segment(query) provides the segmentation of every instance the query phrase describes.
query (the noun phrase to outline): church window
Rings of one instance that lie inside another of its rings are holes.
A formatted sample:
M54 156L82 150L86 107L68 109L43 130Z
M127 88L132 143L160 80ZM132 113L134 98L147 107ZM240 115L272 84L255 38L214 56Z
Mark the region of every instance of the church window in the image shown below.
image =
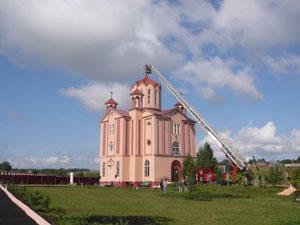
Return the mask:
M175 134L180 135L180 125L178 124L173 123L172 126L172 134Z
M109 134L112 135L114 134L114 124L109 124Z
M157 90L155 90L155 106L157 103Z
M112 141L110 141L109 146L109 150L112 151L113 149L113 145Z
M116 177L118 177L120 172L120 165L119 161L117 161L116 166Z
M176 140L174 143L173 141L172 148L172 154L177 156L180 155L180 151L179 144Z
M150 175L150 164L149 160L147 160L145 161L144 176L147 177Z
M151 90L149 88L148 90L148 104L150 104L151 94Z
M102 173L102 177L105 177L105 162L103 162Z

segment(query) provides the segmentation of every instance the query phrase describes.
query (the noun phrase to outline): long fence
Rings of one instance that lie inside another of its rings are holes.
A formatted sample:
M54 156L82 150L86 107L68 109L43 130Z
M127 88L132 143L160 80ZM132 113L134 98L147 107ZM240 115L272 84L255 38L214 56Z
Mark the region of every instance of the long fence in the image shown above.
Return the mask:
M64 185L69 184L70 180L71 179L67 176L60 176L41 174L20 174L5 172L1 172L0 175L0 183L7 184L26 184L35 185L33 184L40 185ZM74 183L78 184L79 185L92 185L99 184L99 178L97 177L76 177L75 175L74 179Z

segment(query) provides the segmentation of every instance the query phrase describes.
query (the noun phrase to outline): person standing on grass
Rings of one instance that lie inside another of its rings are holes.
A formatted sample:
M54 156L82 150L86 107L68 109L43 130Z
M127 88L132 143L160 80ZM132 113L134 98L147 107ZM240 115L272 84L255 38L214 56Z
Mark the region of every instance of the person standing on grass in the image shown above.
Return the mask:
M184 189L184 178L182 178L184 177L180 178L178 183L179 189L179 193L183 193Z
M167 193L168 181L167 179L164 179L163 184L163 192L166 193Z
M160 182L160 188L162 192L163 190L163 179L161 179Z

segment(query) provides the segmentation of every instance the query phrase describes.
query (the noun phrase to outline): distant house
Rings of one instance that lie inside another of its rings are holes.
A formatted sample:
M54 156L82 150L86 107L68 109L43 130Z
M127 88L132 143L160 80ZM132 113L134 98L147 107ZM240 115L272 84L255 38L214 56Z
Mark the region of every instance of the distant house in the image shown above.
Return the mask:
M266 168L270 166L270 164L264 160L257 160L256 165L256 167L261 168Z

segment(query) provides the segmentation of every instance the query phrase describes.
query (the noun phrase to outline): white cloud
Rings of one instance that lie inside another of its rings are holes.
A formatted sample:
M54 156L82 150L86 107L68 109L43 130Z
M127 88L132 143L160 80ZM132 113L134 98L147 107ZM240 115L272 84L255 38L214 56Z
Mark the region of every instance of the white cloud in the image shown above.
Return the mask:
M244 127L234 136L228 131L220 133L229 144L243 156L246 158L248 158L254 155L257 159L263 157L267 159L271 159L294 158L300 156L300 130L293 130L289 136L277 134L276 129L276 125L272 122L267 122L264 126L260 127ZM224 155L220 152L218 147L212 138L207 135L204 139L200 141L201 146L206 142L210 143L215 150L215 152L218 158L224 158Z
M35 155L27 156L13 155L13 157L10 155L13 159L9 158L4 159L10 162L14 168L75 168L73 167L82 168L88 168L93 169L98 168L99 164L99 157L94 155L87 154L83 155L57 154L58 155L42 156L33 156Z
M229 47L233 45L238 44L244 47L251 52L260 51L272 47L282 47L294 43L299 43L299 39L300 29L297 23L300 19L300 6L298 0L278 1L274 0L258 1L257 0L243 1L227 0L222 3L220 10L217 14L214 21L215 35L218 35L223 38L223 44L227 43ZM219 44L222 45L221 38Z
M69 166L69 165L71 161L71 157L67 155L61 155L57 156L50 156L40 157L34 156L18 157L14 157L14 161L13 159L12 162L13 167L24 168L54 168L65 167Z
M270 56L267 56L263 58L264 61L267 66L273 73L278 74L296 74L300 75L300 56L292 54L286 56L282 56L278 58L274 58Z
M95 111L102 111L105 109L104 102L110 98L110 92L112 91L114 92L113 97L118 103L119 107L127 109L129 106L130 98L129 93L130 95L130 89L129 85L125 84L121 84L115 83L104 84L96 82L95 82L79 87L70 87L66 89L61 90L62 95L78 99L88 110Z
M202 91L199 93L205 98L216 98L216 95L213 89L217 89L226 87L231 89L237 95L241 94L247 97L258 100L262 99L262 95L258 91L255 86L252 72L250 68L246 68L237 71L233 71L232 66L232 62L226 62L219 58L217 57L210 60L201 60L194 62L189 62L182 67L177 73L178 77L192 84L208 86L211 88L209 89L206 88L204 92Z
M69 0L59 1L46 0L42 1L28 0L30 1L0 1L0 54L4 55L20 65L50 65L63 68L83 75L94 80L109 81L123 81L130 77L137 77L143 65L150 62L158 65L162 68L169 67L180 59L179 55L170 53L167 47L161 44L159 37L161 31L154 21L158 22L163 9L147 1L136 1L132 0L124 1L73 1Z
M272 0L260 1L255 0L243 1L226 0L221 2L219 8L214 6L207 1L182 1L177 4L166 1L140 1L136 0L118 1L85 1L81 0L73 1L69 0L57 1L49 0L39 1L33 0L23 1L12 0L8 1L0 1L0 54L5 56L19 65L38 66L49 66L60 68L80 74L90 79L107 83L134 80L140 76L143 64L152 63L163 71L171 72L175 69L189 70L193 67L200 69L199 74L190 73L191 79L197 79L199 91L205 99L219 99L216 89L221 88L228 88L234 92L255 99L261 99L262 95L257 89L253 80L254 73L249 62L249 58L243 55L253 55L251 62L261 64L261 59L267 55L271 48L283 49L299 43L300 27L298 23L300 19L300 5L297 0L277 1ZM232 49L239 51L244 59L242 69L237 71L230 68L228 57L240 61L240 55L232 55ZM209 43L217 48L212 59L208 60L203 47ZM273 64L270 62L274 69L282 70ZM284 67L287 62L280 62ZM205 76L208 71L211 77ZM222 53L215 57L221 49Z

